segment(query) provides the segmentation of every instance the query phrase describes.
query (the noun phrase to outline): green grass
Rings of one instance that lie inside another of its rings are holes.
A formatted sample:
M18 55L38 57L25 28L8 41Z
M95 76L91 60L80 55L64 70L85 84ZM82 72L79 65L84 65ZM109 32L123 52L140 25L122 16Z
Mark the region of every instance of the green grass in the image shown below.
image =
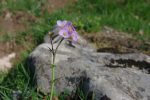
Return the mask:
M19 10L20 11L24 11L29 12L35 15L39 15L40 11L40 9L43 4L46 0L7 0L3 1L0 5L0 7L8 9L11 11L15 11Z
M149 13L150 6L150 2L147 0L139 0L138 2L135 0L93 0L95 1L89 0L78 0L75 4L71 4L66 7L62 9L57 10L51 13L47 13L49 11L41 12L41 8L46 0L40 0L42 1L34 0L24 0L26 1L21 0L9 1L11 0L6 0L6 3L2 5L3 8L7 8L14 12L15 11L22 11L29 12L40 19L34 23L32 23L28 26L33 26L30 28L30 32L28 31L26 32L33 35L33 39L35 36L36 41L41 41L44 34L49 29L51 29L54 24L55 24L57 20L61 19L64 20L64 19L72 21L78 30L84 30L87 32L95 32L100 31L100 30L103 26L107 26L112 27L118 30L130 33L134 35L134 36L144 40L145 39L146 40L150 39L150 11ZM145 33L142 35L138 34L140 33L138 32L142 30Z
M32 50L35 46L42 42L44 36L53 26L56 22L58 20L64 20L64 19L72 21L75 26L78 30L83 30L87 32L88 33L92 33L100 31L100 29L104 26L108 26L116 29L122 31L127 32L138 38L145 40L149 40L150 38L150 10L149 12L150 6L150 1L146 0L91 0L79 0L74 4L70 4L65 7L66 8L56 10L56 11L50 13L47 11L41 12L41 8L43 4L46 0L3 0L6 2L0 3L0 15L3 15L2 10L3 9L8 9L13 12L18 11L28 12L37 18L38 19L34 22L29 22L29 28L23 32L17 33L18 34L14 37L8 34L6 34L0 37L0 40L4 41L8 41L11 39L15 39L16 43L23 44L21 45L26 45L26 41L29 41L24 38L25 37L30 35L33 40L32 44L35 45L27 51L27 50L23 51L22 55L20 55L22 59L16 65L15 63L14 69L11 70L8 75L1 73L0 78L0 99L5 100L11 100L12 98L12 91L15 90L21 90L22 92L22 96L25 100L30 97L34 100L41 99L42 95L38 93L37 94L35 87L28 81L32 81L31 80L28 73L25 68L27 67L24 63L24 61L28 55ZM143 35L139 35L139 30L143 30L144 34ZM59 96L61 100L63 100L64 96ZM84 98L84 97L81 92L81 97Z
M139 0L138 2L135 0L92 0L78 0L78 1L75 5L71 5L67 7L64 9L58 10L53 13L52 13L47 17L50 17L53 22L52 23L56 22L56 20L60 19L64 19L71 20L77 28L78 29L82 29L88 32L93 32L100 31L100 30L103 26L107 26L112 27L118 30L126 32L131 33L137 37L141 37L142 39L146 38L147 40L150 39L150 11L149 13L150 6L150 2L146 0ZM143 29L144 35L139 36L139 31Z

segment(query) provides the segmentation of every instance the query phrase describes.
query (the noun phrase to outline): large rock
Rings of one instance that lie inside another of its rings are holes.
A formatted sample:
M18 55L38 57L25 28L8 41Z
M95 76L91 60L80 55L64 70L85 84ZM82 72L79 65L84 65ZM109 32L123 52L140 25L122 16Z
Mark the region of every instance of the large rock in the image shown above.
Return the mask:
M59 48L57 53L56 60L55 77L56 79L55 89L57 93L61 93L62 92L66 89L70 91L75 91L78 85L82 89L84 93L89 93L93 92L95 95L95 100L103 100L102 98L108 97L106 98L109 100L150 100L150 74L149 76L150 68L150 57L146 55L142 54L133 53L127 54L121 54L103 53L99 53L88 44L84 39L80 37L80 42L77 44L72 44L67 40L63 41L63 42ZM28 61L29 66L32 72L35 73L37 85L37 87L41 92L45 93L45 94L50 92L50 86L51 70L50 66L51 62L51 54L49 50L50 44L47 39L50 39L45 37L46 41L46 42L38 46L30 55ZM58 44L56 43L55 42L54 47Z

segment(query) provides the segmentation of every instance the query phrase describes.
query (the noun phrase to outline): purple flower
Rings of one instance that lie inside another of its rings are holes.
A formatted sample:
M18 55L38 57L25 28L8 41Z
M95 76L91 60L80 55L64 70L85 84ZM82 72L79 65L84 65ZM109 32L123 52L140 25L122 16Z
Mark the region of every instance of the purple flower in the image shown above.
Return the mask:
M61 28L63 28L67 23L67 21L66 20L62 21L58 20L57 22L57 26Z
M78 35L76 31L73 31L71 35L71 40L72 38L73 42L76 42L78 39Z
M65 21L67 20L62 21L58 20L57 22L57 26L60 30L59 31L59 35L65 38L69 38L72 39L73 42L76 42L78 39L78 35L75 29L70 21Z
M59 35L65 38L69 38L70 36L68 30L64 29L62 29L59 31Z

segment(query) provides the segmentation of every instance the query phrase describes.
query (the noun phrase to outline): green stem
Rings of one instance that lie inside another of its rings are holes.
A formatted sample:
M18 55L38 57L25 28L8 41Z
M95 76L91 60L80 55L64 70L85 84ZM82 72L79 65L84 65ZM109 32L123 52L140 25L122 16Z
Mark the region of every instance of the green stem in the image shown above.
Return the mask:
M54 86L55 74L54 73L55 69L55 65L53 63L51 67L52 67L52 72L51 83L52 81L51 86L51 91L50 100L52 100L54 90Z
M54 54L56 54L57 50L61 43L64 39L63 37L59 42L55 50Z
M52 100L52 98L54 94L54 90L55 78L55 59L57 50L64 38L62 38L58 44L55 50L53 49L53 45L51 41L52 49L52 51L53 57L51 66L52 70L51 83L51 91L50 89L51 93L50 96L50 100Z

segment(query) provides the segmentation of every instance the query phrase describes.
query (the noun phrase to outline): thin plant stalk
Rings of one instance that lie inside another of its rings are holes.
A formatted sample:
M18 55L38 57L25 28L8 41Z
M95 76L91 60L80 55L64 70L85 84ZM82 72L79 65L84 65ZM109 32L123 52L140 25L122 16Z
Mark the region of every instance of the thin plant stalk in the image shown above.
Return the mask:
M62 38L58 44L55 50L53 48L53 43L51 42L52 47L52 51L53 57L51 66L52 70L52 72L51 76L52 74L51 79L51 91L50 89L51 93L50 96L50 100L52 100L53 94L54 94L54 90L55 78L55 61L56 53L58 49L58 48L63 40L65 38Z
M56 65L52 64L52 74L51 83L52 81L51 86L51 91L50 100L52 100L54 89L54 85L55 73L54 75L55 66Z

